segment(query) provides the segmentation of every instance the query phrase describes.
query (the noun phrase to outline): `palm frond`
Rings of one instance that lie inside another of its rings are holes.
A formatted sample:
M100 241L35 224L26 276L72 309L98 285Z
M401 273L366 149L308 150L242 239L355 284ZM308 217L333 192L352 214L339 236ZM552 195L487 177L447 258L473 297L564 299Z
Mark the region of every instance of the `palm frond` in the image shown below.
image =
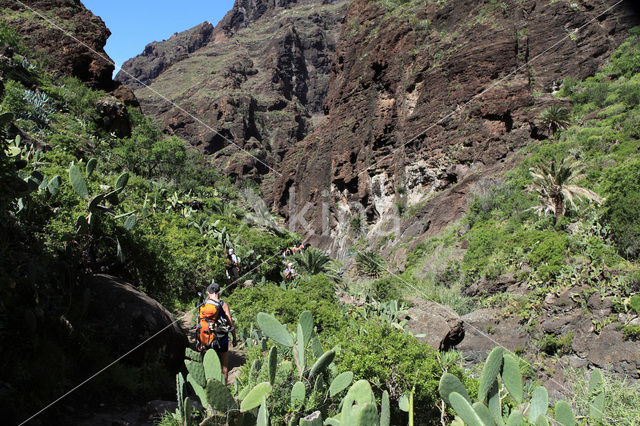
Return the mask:
M331 260L329 256L320 250L310 247L301 252L300 254L294 255L293 260L296 264L299 273L305 273L309 275L314 275L326 272L328 264Z
M600 204L603 200L598 194L591 190L573 184L583 178L582 167L577 161L569 164L566 157L559 162L552 160L548 166L545 164L539 164L529 169L530 174L533 178L531 184L526 188L531 192L537 194L539 204L532 209L540 215L552 213L559 217L565 214L567 201L576 210L575 198L581 200L594 201Z

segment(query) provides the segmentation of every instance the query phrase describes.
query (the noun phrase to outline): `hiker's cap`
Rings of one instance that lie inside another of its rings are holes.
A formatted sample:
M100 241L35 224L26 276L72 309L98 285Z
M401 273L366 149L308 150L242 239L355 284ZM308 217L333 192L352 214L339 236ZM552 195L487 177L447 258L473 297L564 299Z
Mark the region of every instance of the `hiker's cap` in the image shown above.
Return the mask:
M209 293L216 293L220 292L220 288L219 284L215 283L212 283L208 286L207 291Z
M229 248L228 252L231 253L233 253L234 249L233 251L233 248Z

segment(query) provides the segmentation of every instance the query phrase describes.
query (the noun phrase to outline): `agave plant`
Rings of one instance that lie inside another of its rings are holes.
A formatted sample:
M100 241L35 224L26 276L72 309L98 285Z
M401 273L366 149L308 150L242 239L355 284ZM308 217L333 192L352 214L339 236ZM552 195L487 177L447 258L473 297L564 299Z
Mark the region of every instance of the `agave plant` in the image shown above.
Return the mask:
M583 177L579 172L578 163L567 164L566 158L558 163L554 159L548 167L543 164L530 168L530 173L534 180L529 187L529 190L538 194L539 205L533 209L540 215L553 212L558 220L566 213L566 203L568 200L572 207L576 208L574 200L575 198L602 203L603 199L596 193L588 189L573 184Z

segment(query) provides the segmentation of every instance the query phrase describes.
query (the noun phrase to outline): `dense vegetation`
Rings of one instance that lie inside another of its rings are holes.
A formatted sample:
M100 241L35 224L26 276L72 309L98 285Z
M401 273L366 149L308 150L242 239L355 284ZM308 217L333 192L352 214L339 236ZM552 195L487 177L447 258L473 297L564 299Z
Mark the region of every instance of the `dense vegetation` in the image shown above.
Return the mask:
M172 309L191 304L197 292L212 280L227 284L223 254L227 247L235 247L248 273L242 279L280 280L280 262L275 255L298 238L274 227L255 203L246 200L252 196L253 183L231 182L209 167L201 155L185 148L184 141L162 134L152 122L135 108L126 108L104 92L92 90L74 78L54 78L43 71L9 28L2 26L0 42L14 47L10 64L3 62L0 111L2 118L0 141L0 234L0 345L3 349L1 392L12 409L30 411L50 401L118 356L102 343L101 332L85 325L90 308L84 283L93 273L111 274L131 283ZM168 374L157 374L162 360L146 360L144 368L122 363L89 386L86 393L97 399L120 394L122 399L157 395L158 382ZM52 368L49 359L55 359L56 368Z
M92 274L107 273L128 281L172 309L185 309L211 280L227 284L223 253L232 246L242 258L244 277L254 283L225 294L237 322L247 361L233 391L212 381L216 394L226 396L226 409L238 405L258 416L269 416L274 425L294 421L317 410L324 418L350 415L340 402L357 392L362 416L381 406L393 423L404 423L409 413L422 425L453 419L454 411L443 404L450 396L439 388L443 375L471 400L485 401L499 374L478 382L473 371L464 370L457 352L439 353L418 342L404 327L403 310L410 295L432 299L465 314L480 305L504 304L533 324L535 320L531 307L557 288L577 284L615 299L618 312L632 311L631 296L638 292L640 157L638 150L640 115L640 42L636 32L614 55L601 73L581 83L568 79L557 97L572 110L548 109L540 118L551 137L526 149L522 160L500 184L475 200L466 219L437 237L423 242L409 255L402 275L388 274L385 262L376 252L356 246L353 276L344 276L340 265L312 248L294 257L300 277L284 281L279 252L300 239L282 230L252 195L253 183L225 179L179 139L165 135L135 108L125 108L106 93L92 90L73 78L55 79L43 71L9 28L0 27L0 42L13 46L12 66L0 68L2 79L0 113L0 318L1 371L0 394L13 406L5 411L20 419L57 397L118 356L100 342L100 331L84 325L88 307L83 284ZM147 359L143 366L120 363L87 385L83 394L98 398L155 398L159 390L174 392L160 359ZM187 422L183 390L207 404L208 396L197 391L208 387L212 368L201 355L188 352L189 387L179 375L180 420L167 415L162 422ZM472 282L493 280L509 272L530 285L534 291L516 300L504 292L482 301L460 295ZM542 394L529 364L501 351L493 362L513 369L501 381L523 371L532 398ZM622 387L605 380L606 389L631 408L639 402ZM604 410L609 418L638 420L637 410L624 412L609 403ZM577 413L585 413L593 397L588 390L572 403ZM548 339L540 344L543 352L558 353L568 342ZM517 385L515 398L505 400L505 410L524 410ZM109 105L121 111L117 127L100 106ZM340 303L340 294L359 300L359 304ZM461 238L469 243L462 254L455 247ZM638 331L629 327L626 336L637 339ZM585 388L585 379L577 378L574 387Z

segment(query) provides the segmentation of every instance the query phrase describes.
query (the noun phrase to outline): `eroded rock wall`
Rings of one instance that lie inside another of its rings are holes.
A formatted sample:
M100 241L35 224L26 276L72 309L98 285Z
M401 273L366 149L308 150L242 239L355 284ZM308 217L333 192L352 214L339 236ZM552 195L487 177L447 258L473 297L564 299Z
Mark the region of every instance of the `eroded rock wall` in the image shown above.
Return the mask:
M338 251L346 247L347 227L336 222L340 216L359 214L353 206L363 205L370 239L386 231L417 236L434 234L465 214L469 195L484 188L519 148L541 137L535 121L541 109L557 101L552 96L565 77L585 78L596 71L639 21L629 1L606 11L615 1L556 2L537 0L491 2L470 0L439 2L410 1L406 2L354 0L348 11L332 66L330 87L324 106L326 117L303 142L288 150L274 184L270 187L272 204L291 221L290 213L307 209L303 220L295 219L296 229L318 245ZM295 191L295 206L291 210L289 192ZM411 207L411 216L396 213Z
M0 12L0 19L19 34L27 46L37 53L41 53L47 60L43 62L44 67L55 75L73 75L96 89L113 90L116 86L112 79L114 67L104 50L107 39L111 34L101 19L93 14L78 0L22 0L18 2L11 0L3 0ZM71 33L73 37L68 36L66 32Z

